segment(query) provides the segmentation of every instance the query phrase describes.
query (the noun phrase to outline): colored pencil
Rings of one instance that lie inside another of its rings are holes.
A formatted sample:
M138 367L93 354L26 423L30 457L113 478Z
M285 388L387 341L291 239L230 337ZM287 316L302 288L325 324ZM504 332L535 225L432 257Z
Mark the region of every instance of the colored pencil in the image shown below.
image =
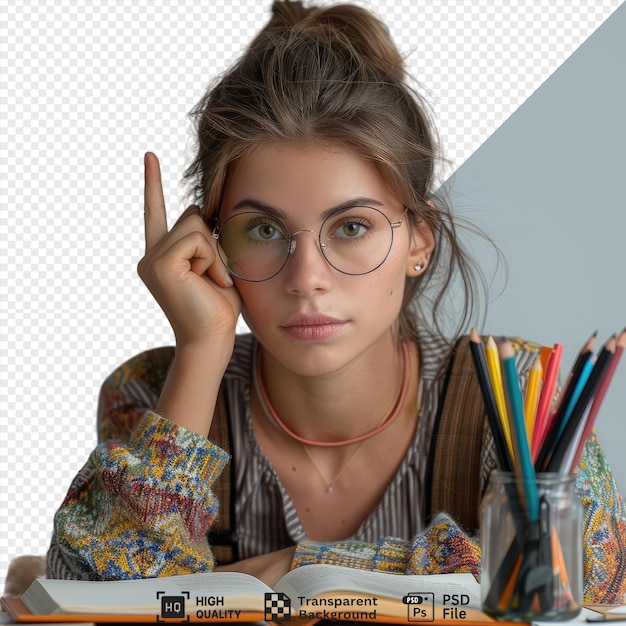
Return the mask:
M548 461L548 457L554 449L558 436L562 431L561 427L564 423L564 417L568 409L570 400L575 391L578 380L588 359L592 354L594 344L597 330L591 336L579 352L570 373L568 380L559 397L556 410L551 414L548 425L539 449L535 462L535 466L538 471L543 471Z
M539 397L543 376L543 368L541 358L537 357L530 371L526 388L524 403L525 424L529 447L532 445L532 437L534 430Z
M592 400L614 356L616 348L616 339L613 335L603 347L599 354L590 376L586 382L583 389L559 438L547 459L544 471L553 472L567 472L570 467L564 467L563 461L567 454L567 450L571 445L580 421L584 416L587 406Z
M503 432L508 449L510 458L514 461L514 453L512 443L503 383L500 359L497 346L493 337L489 336L486 343L485 351L487 363L493 390L502 426Z
M563 348L562 344L556 343L552 350L545 367L544 380L536 412L535 423L532 440L532 457L535 462L542 442L549 427L549 422L550 408L554 398L558 377Z
M551 433L553 442L558 442L562 436L576 404L581 395L586 384L593 370L596 360L594 354L589 354L583 361L577 377L571 379L572 391L567 402L564 402L564 410L557 412L554 422L553 430L555 431Z
M548 361L553 351L553 348L548 346L542 346L540 352L539 357L542 367L544 371L546 370Z
M573 386L573 390L566 408L563 414L565 422L568 420L574 407L580 396L594 368L596 361L594 354L589 354L583 364L580 373L575 385Z
M470 346L475 367L485 406L489 424L493 437L499 469L503 471L511 471L511 461L503 431L502 426L489 375L484 346L476 330L473 328L470 334Z
M573 472L577 464L575 460L578 448L580 443L583 439L585 429L590 417L591 411L591 405L587 405L583 415L572 437L572 441L568 447L561 466L564 468L568 467Z
M530 453L525 427L523 403L513 349L510 341L503 341L499 347L502 364L503 383L507 394L511 434L514 453L513 455L519 468L519 474L522 484L527 515L531 523L537 522L539 518L539 498L535 472Z
M626 346L626 329L624 329L617 339L615 353L600 384L596 393L588 416L585 422L585 427L578 443L576 451L570 467L572 473L578 465L583 448L593 429L597 415L613 377Z

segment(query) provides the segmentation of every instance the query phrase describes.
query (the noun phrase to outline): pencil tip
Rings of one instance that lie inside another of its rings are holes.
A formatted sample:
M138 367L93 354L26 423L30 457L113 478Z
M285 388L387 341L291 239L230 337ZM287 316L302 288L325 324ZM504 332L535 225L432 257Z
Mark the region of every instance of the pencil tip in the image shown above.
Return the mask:
M502 359L507 359L513 357L514 353L512 343L508 340L503 340L499 345L499 352Z
M470 333L470 340L476 343L480 343L480 338L477 331L473 326Z
M583 348L583 352L590 352L593 348L598 333L598 329L592 333L592 334L588 340Z

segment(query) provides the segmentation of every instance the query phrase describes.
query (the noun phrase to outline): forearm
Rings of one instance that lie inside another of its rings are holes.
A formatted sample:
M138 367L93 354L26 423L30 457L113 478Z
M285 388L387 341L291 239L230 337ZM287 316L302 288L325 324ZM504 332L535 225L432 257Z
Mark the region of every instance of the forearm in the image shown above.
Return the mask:
M175 424L205 437L208 435L219 390L223 376L233 351L234 337L217 337L209 342L177 347L176 352L158 401L155 411Z

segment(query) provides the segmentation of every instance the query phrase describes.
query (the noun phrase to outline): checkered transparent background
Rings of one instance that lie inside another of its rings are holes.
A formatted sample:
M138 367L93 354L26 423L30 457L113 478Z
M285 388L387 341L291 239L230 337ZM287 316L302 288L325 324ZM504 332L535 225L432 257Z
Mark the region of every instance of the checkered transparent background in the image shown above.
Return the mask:
M270 3L253 0L40 0L0 0L0 32L2 95L0 101L1 279L0 589L10 557L25 553L45 553L50 536L52 517L73 477L95 444L94 419L98 388L104 376L124 359L147 348L173 342L169 326L134 271L143 249L142 198L143 152L153 149L161 158L171 221L178 216L186 200L179 179L187 161L189 134L187 113L203 92L206 83L233 60L267 18ZM619 6L620 0L373 0L364 4L383 18L432 104L447 157L456 168Z

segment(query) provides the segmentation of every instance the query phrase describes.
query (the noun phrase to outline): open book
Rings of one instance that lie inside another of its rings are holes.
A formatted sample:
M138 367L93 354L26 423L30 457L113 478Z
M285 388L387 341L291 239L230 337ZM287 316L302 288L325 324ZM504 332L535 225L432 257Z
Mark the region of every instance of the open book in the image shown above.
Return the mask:
M480 587L471 574L427 575L400 575L365 571L330 565L308 565L287 573L272 589L254 577L240 573L206 573L151 579L95 582L37 579L21 597L2 598L2 604L14 620L22 622L60 621L69 622L147 622L151 623L287 621L298 624L314 624L320 621L351 621L361 623L385 623L408 624L415 623L490 622L495 621L480 611Z

